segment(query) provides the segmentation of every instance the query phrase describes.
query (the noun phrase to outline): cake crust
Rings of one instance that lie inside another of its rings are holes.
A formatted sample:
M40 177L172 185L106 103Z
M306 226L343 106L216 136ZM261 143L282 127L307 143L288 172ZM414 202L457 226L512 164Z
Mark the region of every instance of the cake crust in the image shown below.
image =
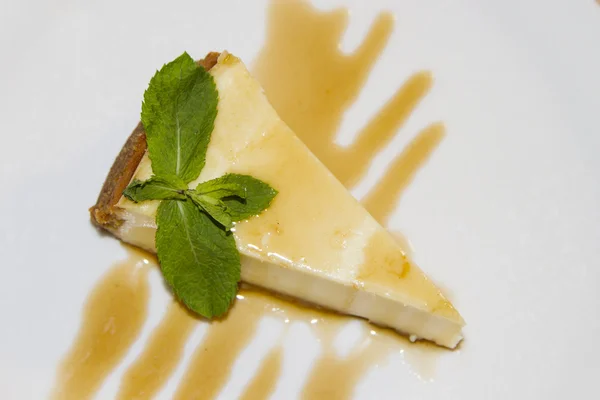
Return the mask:
M123 192L131 180L139 164L147 149L146 137L146 133L140 121L126 141L114 162L105 180L95 205L89 209L92 222L99 227L110 230L118 227L121 222L115 212L114 207L121 197ZM209 52L202 60L197 63L209 71L216 64L220 53L216 52Z

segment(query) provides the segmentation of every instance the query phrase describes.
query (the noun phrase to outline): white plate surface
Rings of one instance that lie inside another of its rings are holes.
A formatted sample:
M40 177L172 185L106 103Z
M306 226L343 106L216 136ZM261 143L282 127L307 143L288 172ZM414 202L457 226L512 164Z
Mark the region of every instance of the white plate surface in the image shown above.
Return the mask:
M417 263L452 292L453 301L468 322L462 350L442 356L432 379L421 380L405 363L393 361L373 369L358 386L354 395L361 399L499 399L600 398L597 381L600 371L600 58L600 6L593 0L400 0L340 1L316 2L320 9L348 6L353 14L341 48L351 51L380 10L392 10L397 18L394 34L361 95L343 123L340 141L347 144L355 132L412 72L428 68L436 78L433 90L353 193L360 198L376 180L397 149L428 123L444 120L449 134L403 197L389 227L403 231L414 244ZM4 399L42 399L49 393L57 364L76 334L86 293L113 262L125 256L117 240L99 235L89 222L87 213L118 150L138 119L142 92L155 69L185 50L197 57L212 49L229 49L251 64L264 40L266 2L250 1L34 1L4 0L0 6L0 247L2 278L0 282L0 397ZM293 399L306 371L302 350L313 339L295 335L294 349L284 363L284 376L273 397ZM154 275L151 315L141 339L125 362L130 362L160 315L167 299ZM99 397L110 398L119 380L112 375ZM265 326L251 346L259 346L272 335ZM244 385L243 372L233 376L230 389Z

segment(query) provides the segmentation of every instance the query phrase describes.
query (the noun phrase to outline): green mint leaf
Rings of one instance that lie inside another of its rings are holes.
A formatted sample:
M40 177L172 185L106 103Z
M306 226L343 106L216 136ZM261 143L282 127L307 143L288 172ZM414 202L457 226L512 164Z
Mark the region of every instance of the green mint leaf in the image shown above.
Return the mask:
M225 183L223 177L199 183L196 188L195 192L202 195L206 195L218 199L226 197L236 196L242 199L245 199L247 194L245 188L242 184L235 182Z
M195 204L211 216L216 221L222 225L226 230L230 230L233 225L232 219L228 212L226 204L222 200L209 196L210 195L199 194L193 191L188 191L187 194L194 204Z
M240 185L245 189L245 198L233 196L223 198L223 202L226 204L228 212L234 222L242 221L259 214L264 210L267 209L278 192L268 184L260 180L248 175L234 174L227 174L214 180L219 181L223 184L230 184L232 183Z
M187 183L197 178L204 166L206 152L217 113L218 94L212 76L202 67L197 65L187 53L183 53L180 57L165 65L154 75L144 95L141 117L147 136L147 143L153 171L157 176L177 176Z
M145 181L141 181L134 179L126 189L124 190L123 195L131 201L138 202L149 200L181 199L182 200L186 198L184 193L187 188L187 185L177 177L170 177L168 178L154 176Z
M220 316L228 310L236 295L240 278L240 257L232 234L226 232L215 224L208 215L202 212L190 200L163 200L159 206L156 219L158 228L156 234L157 255L164 277L177 297L191 310L207 318Z

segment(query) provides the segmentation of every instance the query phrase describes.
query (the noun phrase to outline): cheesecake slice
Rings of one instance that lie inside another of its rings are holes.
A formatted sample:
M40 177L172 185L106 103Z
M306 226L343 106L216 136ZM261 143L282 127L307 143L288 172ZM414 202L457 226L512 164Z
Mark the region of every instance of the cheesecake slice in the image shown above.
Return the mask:
M199 177L189 186L230 173L248 174L268 183L279 192L270 207L260 215L236 224L233 229L242 264L242 281L344 313L361 317L411 336L428 340L453 349L461 340L464 321L452 305L418 267L411 263L393 238L352 196L279 117L268 101L261 87L238 58L228 53L210 53L201 63L213 77L219 93L218 113L206 156L206 164ZM122 196L123 189L134 179L147 180L152 174L152 165L146 151L146 137L141 123L131 135L114 163L95 206L91 208L92 221L126 242L155 253L155 242L157 201L133 202Z

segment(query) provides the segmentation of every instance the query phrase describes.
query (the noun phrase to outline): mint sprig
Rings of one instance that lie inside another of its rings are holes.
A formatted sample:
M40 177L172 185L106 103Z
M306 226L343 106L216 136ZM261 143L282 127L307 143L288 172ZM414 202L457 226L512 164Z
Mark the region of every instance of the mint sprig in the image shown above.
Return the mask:
M154 175L146 181L133 180L122 195L135 202L161 200L157 213L156 250L163 275L176 296L190 309L205 317L210 318L224 314L229 308L237 292L241 271L240 258L231 229L235 223L258 215L269 206L278 192L263 181L247 175L230 174L198 184L194 189L188 188L189 183L197 179L205 164L206 153L217 114L218 94L213 78L202 66L197 65L186 52L162 67L151 80L142 105L142 122L146 131L148 149Z

